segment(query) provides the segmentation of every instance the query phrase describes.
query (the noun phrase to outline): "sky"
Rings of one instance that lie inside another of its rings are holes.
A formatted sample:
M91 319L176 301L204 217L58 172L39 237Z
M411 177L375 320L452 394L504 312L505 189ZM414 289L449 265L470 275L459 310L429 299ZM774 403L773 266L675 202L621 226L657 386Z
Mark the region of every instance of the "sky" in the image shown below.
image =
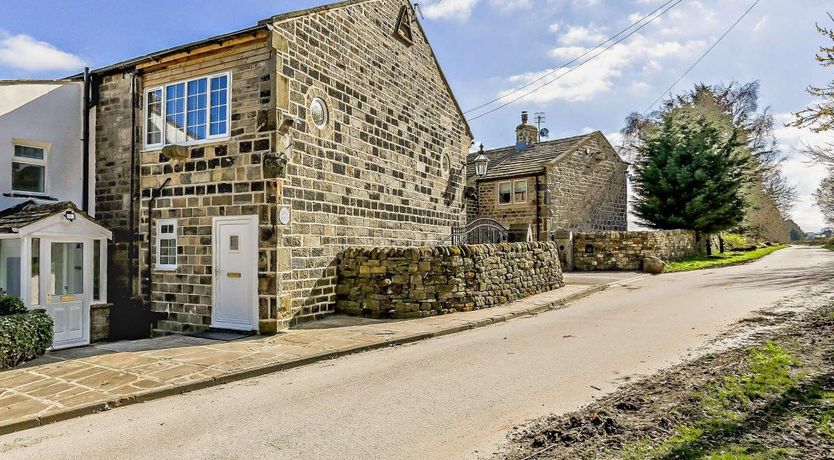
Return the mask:
M422 23L446 75L471 124L477 144L490 148L512 145L521 110L544 112L551 139L600 129L615 145L627 114L642 111L658 99L755 0L683 0L664 15L584 65L553 81L564 69L481 110L469 110L507 94L556 69L625 28L666 1L659 0L418 0ZM329 3L321 0L283 1L237 0L230 9L226 0L162 1L85 0L83 8L65 0L7 0L0 21L0 79L61 77L80 72L84 65L96 67L253 25L259 20L278 13ZM814 100L804 91L809 84L822 85L834 79L833 70L820 68L813 57L823 40L815 31L815 22L830 22L825 12L834 12L834 3L821 0L761 0L736 28L672 90L681 93L699 82L711 84L756 81L760 82L762 109L767 108L777 119L776 135L786 156L785 174L797 187L800 195L791 215L805 231L814 231L825 225L811 195L826 172L822 167L810 164L801 152L802 146L834 142L833 133L818 134L784 126L791 116ZM473 118L533 88L536 92L480 118Z

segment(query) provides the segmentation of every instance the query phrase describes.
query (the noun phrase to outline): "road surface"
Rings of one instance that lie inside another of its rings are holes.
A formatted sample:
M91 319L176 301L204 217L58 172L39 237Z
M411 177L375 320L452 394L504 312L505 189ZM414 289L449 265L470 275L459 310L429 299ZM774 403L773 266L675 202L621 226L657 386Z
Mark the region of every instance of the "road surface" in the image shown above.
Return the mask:
M655 276L601 292L563 309L418 343L354 355L280 373L82 417L0 437L0 457L5 459L110 458L357 458L472 458L491 453L514 425L539 416L573 410L635 376L650 373L686 358L693 349L718 336L732 323L787 296L796 296L807 288L834 281L834 252L809 248L789 248L748 265L713 270Z

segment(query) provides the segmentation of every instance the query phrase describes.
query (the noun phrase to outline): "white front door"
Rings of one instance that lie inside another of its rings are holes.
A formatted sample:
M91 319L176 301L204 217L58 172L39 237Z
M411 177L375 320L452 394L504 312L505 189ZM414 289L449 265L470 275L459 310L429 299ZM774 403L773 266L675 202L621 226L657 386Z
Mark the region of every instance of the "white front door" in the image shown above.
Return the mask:
M47 287L48 291L46 307L47 313L54 319L54 335L53 348L62 348L89 344L89 304L86 289L88 285L85 281L85 257L90 257L84 253L88 250L83 242L63 242L51 241L46 243L48 247L44 262L48 264Z
M225 329L244 330L257 330L257 256L257 216L240 216L238 217L215 217L213 226L214 268L214 302L212 312L212 327Z

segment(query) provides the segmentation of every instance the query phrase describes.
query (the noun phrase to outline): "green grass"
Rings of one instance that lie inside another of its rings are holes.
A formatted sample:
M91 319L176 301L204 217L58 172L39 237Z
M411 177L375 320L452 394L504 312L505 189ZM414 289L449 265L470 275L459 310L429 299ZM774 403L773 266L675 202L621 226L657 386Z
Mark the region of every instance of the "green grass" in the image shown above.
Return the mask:
M834 242L830 242L832 243L828 243L824 245L823 244L823 248L834 251Z
M645 459L779 459L788 457L790 452L780 449L764 449L757 445L741 446L729 441L733 440L744 428L745 420L749 416L754 400L781 398L795 390L802 377L793 372L797 360L779 345L770 342L763 346L752 349L749 356L750 370L742 376L729 376L707 387L695 396L697 403L696 411L701 417L693 424L676 426L674 434L659 444L654 445L647 439L625 448L621 457L628 460ZM820 420L820 430L828 426L828 419Z
M665 272L679 272L721 267L740 264L750 262L756 260L783 248L788 247L788 245L775 245L750 251L731 251L720 254L714 254L710 256L702 255L692 257L676 262L670 262L666 265Z

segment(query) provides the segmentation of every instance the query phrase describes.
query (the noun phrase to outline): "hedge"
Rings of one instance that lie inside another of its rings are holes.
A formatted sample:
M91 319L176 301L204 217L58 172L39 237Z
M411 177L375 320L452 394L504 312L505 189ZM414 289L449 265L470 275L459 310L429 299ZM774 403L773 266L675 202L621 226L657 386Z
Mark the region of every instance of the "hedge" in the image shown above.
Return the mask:
M44 354L51 345L53 340L53 319L42 310L36 310L29 312L0 316L0 369L10 368Z

